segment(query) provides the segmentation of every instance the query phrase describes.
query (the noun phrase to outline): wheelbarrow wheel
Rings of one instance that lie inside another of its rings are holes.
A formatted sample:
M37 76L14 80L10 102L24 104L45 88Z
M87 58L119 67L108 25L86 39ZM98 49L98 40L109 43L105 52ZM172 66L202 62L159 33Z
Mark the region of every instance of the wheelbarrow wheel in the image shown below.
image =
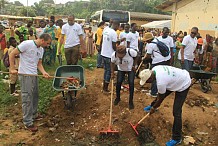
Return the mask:
M201 84L201 88L202 92L207 93L210 89L211 91L211 88L209 84L208 80L203 80L202 78Z
M73 110L74 105L72 95L68 94L66 96L66 100L65 105L68 110Z

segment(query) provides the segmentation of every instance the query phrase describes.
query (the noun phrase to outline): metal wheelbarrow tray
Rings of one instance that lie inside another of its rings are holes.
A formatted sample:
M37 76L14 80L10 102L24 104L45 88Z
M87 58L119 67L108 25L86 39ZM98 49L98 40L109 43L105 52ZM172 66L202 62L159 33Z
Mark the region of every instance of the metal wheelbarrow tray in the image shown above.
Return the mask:
M211 78L216 75L216 73L208 72L201 70L190 70L190 72L189 70L191 77L195 79L195 81L193 84L192 82L192 86L194 83L198 81L200 82L201 88L204 93L205 93L212 90L212 89L210 85Z
M66 107L69 109L74 107L74 102L76 98L77 91L85 87L84 69L82 66L78 65L63 65L65 66L61 66L56 69L55 76L60 77L72 77L72 76L80 79L80 88L75 88L70 86L66 89L61 88L61 84L65 81L67 80L65 79L55 78L53 81L53 88L57 91L61 91L64 98L64 102Z

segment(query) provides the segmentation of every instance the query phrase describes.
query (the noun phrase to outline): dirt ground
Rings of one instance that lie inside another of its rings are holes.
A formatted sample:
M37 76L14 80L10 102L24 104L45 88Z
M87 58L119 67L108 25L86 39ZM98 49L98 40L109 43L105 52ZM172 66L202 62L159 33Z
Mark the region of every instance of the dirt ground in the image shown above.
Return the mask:
M148 89L149 85L144 86L143 88L139 86L139 79L135 79L135 91L134 98L135 110L128 110L128 91L123 91L121 94L121 101L118 106L113 107L113 128L120 132L120 139L99 139L99 131L108 128L109 115L110 95L106 95L101 92L102 84L102 79L103 69L96 69L93 71L86 70L86 88L79 91L74 110L70 111L65 109L63 99L61 94L53 98L52 102L47 113L43 119L35 123L39 127L39 131L36 133L32 133L24 129L22 122L22 118L21 101L5 110L3 115L0 118L0 145L32 145L55 146L63 145L68 146L72 145L79 146L102 146L107 145L132 146L136 146L140 145L139 141L133 130L130 126L128 122L137 123L146 113L142 109L154 99L151 97L147 97L143 90ZM218 145L218 128L217 119L218 88L218 84L212 83L213 90L205 94L200 89L200 85L196 84L191 88L188 96L183 108L183 136L192 136L195 140L195 145L207 146L209 145L214 146ZM166 98L157 112L144 120L141 125L150 129L156 141L152 145L158 145L163 146L171 137L171 132L173 120L172 109L174 94L173 94Z

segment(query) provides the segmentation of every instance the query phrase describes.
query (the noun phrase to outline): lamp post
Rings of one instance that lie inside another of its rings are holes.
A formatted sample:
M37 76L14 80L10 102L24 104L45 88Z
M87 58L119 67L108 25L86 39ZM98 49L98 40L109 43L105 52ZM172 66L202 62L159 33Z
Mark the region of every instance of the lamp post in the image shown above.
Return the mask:
M27 1L27 18L28 16L28 0Z

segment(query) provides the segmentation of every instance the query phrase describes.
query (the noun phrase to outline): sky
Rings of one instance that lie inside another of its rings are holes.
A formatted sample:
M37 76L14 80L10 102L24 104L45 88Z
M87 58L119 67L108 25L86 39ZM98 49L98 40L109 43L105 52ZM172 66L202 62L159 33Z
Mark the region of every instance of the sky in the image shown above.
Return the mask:
M74 0L54 0L55 3L58 4L62 3L63 4L69 1L76 1ZM19 1L25 5L26 7L27 3L27 0L9 0L10 2ZM28 4L29 6L35 4L33 3L38 2L41 0L28 0ZM89 0L85 0L87 1Z

